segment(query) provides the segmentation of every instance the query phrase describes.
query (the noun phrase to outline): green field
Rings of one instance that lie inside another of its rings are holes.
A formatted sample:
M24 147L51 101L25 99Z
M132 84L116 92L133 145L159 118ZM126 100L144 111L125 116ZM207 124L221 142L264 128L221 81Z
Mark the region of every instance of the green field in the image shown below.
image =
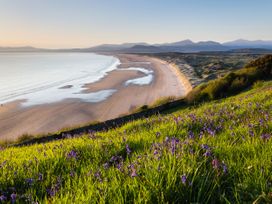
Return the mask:
M205 103L194 107L171 111L172 113L154 116L146 119L134 121L119 128L104 132L99 132L72 139L68 139L23 147L12 147L0 150L0 198L2 202L35 203L86 203L239 203L247 202L272 203L272 140L271 136L272 128L272 82L260 82L248 91L230 98Z

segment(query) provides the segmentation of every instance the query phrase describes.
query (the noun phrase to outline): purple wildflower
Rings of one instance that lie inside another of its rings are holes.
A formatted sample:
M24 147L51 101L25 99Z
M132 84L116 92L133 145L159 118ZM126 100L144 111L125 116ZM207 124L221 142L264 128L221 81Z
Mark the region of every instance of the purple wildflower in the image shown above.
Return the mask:
M189 136L188 134L189 139L194 139L194 133L191 131L189 131Z
M222 161L222 166L223 172L225 175L228 171L227 165L223 162Z
M156 155L159 154L158 150L154 150L154 153L152 154Z
M174 117L174 120L177 125L181 119L180 115L179 117Z
M253 128L255 126L251 123L249 123L248 126L249 128Z
M67 154L67 158L70 159L75 158L76 160L77 156L77 153L73 150L72 150Z
M11 197L11 202L14 203L15 203L17 195L15 194L17 193L12 193L10 197Z
M210 153L212 152L208 150L209 151L206 151L203 155L203 156L208 157L209 157L213 154Z
M55 188L49 188L46 190L49 197L51 197L55 196L56 192Z
M70 171L70 176L73 177L75 176L75 171Z
M112 156L109 162L107 162L109 167L112 165L116 167L121 171L123 166L123 158L120 156ZM104 168L107 168L107 164L104 164Z
M123 162L119 162L116 166L118 170L122 171L123 166Z
M179 141L177 139L173 138L172 137L171 144L171 153L174 154L176 149L176 143Z
M128 155L130 155L132 151L129 146L130 145L126 144L126 151Z
M169 137L166 137L165 140L165 142L169 142Z
M57 181L54 187L56 192L59 190L60 190L62 182L62 180L60 176L58 176Z
M94 175L97 180L99 180L99 182L102 182L101 174L98 170Z
M212 136L215 136L215 131L210 128L207 128L207 132Z
M185 174L181 176L181 180L184 185L186 184L187 180L187 176Z
M107 161L106 163L103 164L104 169L109 169L110 165Z
M112 156L110 160L111 163L113 163L118 160L118 157L116 156Z
M26 183L29 185L32 185L34 181L35 180L31 178L27 178L29 179L26 179Z
M269 134L262 134L261 137L262 140L267 141L271 138L271 135Z
M38 175L38 181L42 181L43 180L43 176L40 172Z
M252 138L254 136L254 132L251 128L249 131L249 134Z
M162 134L160 132L156 132L156 137L158 137Z
M202 138L204 133L203 132L202 130L199 134L199 138L201 139Z
M202 149L209 150L211 148L206 144L202 144L201 147Z
M7 197L3 195L0 196L0 201L6 201L7 199Z

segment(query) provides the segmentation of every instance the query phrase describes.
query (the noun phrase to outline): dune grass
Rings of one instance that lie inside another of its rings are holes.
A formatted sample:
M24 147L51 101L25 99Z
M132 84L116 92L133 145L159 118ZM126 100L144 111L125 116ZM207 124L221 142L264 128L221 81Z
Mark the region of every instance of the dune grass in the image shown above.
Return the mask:
M221 98L233 95L238 93L253 85L256 82L260 80L272 80L272 55L267 55L253 61L248 64L243 68L234 72L231 72L224 76L215 80L212 80L199 86L195 88L190 92L186 98L189 103L194 103L203 101L207 101Z
M259 82L254 88L236 96L188 108L163 116L159 115L129 123L121 127L105 132L92 133L78 138L60 140L48 143L21 147L0 148L0 203L10 202L27 203L208 203L272 203L272 140L271 136L272 128L272 82Z

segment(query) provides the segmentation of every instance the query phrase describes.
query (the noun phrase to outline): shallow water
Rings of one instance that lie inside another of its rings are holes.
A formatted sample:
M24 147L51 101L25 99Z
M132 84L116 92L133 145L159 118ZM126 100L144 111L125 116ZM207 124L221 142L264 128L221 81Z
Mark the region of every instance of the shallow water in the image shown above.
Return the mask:
M75 99L80 99L87 102L98 102L104 100L115 92L117 90L110 89L92 93L82 93L84 84L98 81L105 76L107 72L114 70L120 63L119 59L111 56L106 56L89 53L0 53L0 103L2 104L17 100L24 100L21 105L27 106L58 102L68 98Z
M131 84L138 85L149 85L153 80L153 75L151 74L149 74L143 77L132 79L126 81L125 84L127 86Z
M131 68L118 69L120 70L124 70L137 71L141 72L147 76L145 76L133 79L128 80L125 82L125 86L127 86L131 84L138 85L149 85L153 80L153 71L148 69L137 67L129 67Z

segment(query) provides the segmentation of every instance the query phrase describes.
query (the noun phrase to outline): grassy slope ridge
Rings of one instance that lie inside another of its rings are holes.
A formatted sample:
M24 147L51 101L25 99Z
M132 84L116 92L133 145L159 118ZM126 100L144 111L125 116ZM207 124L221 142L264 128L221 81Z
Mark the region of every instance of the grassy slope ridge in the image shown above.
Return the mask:
M257 201L257 203L266 202L272 202L272 140L271 136L272 128L272 82L264 82L257 85L252 89L239 95L218 101L209 102L197 107L184 109L165 116L154 116L147 119L134 121L114 130L82 136L84 137L56 141L44 144L34 145L18 148L14 147L0 150L0 200L7 201L15 200L20 202L59 203L163 203L167 202L186 203L194 202L209 203L236 203Z
M212 100L220 98L229 96L237 93L252 85L255 82L259 80L268 80L272 79L272 55L267 55L257 59L253 61L248 64L243 68L235 72L231 72L225 76L221 78L214 80L208 82L197 87L191 91L187 97L188 102L198 102Z

